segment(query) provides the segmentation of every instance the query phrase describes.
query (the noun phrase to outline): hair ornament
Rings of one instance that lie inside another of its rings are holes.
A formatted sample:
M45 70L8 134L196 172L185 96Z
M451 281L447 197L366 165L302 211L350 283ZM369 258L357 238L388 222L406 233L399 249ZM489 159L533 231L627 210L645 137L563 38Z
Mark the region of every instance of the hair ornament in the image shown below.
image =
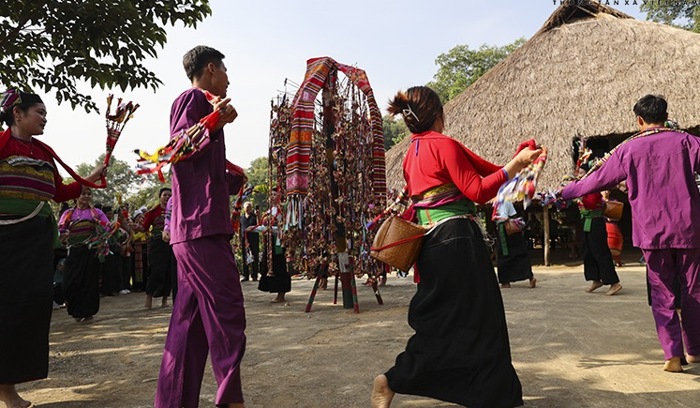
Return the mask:
M413 111L410 105L411 104L407 104L407 108L402 110L402 115L403 113L404 117L408 117L409 115L413 116L416 120L416 121L420 123L420 119L418 117Z

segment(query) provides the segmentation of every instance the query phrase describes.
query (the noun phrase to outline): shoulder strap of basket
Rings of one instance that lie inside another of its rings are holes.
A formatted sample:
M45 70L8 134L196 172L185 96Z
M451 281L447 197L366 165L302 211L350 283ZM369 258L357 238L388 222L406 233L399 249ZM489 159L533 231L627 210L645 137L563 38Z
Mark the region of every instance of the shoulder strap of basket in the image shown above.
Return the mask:
M398 195L395 200L388 205L385 209L371 220L365 226L368 230L373 228L381 222L385 218L389 216L394 210L399 208L399 206L407 204L408 200L408 186L404 185L403 189Z
M371 247L371 250L379 252L386 249L404 244L411 241L421 238L427 233L425 232L421 232L421 233L399 240L383 246L379 247Z

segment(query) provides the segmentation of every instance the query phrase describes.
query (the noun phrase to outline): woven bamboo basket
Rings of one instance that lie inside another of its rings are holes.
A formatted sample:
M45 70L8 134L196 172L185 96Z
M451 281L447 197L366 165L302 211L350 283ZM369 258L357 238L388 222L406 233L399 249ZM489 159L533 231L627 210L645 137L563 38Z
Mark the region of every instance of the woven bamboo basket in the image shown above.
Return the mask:
M523 225L517 221L512 219L509 219L509 220L505 222L505 228L506 232L508 235L512 235L521 232L523 229Z
M622 217L623 210L624 206L624 202L614 201L605 201L605 208L603 214L606 217L616 221L619 221Z
M376 233L371 249L370 255L375 258L389 265L402 271L408 271L415 263L421 247L423 238L428 229L408 221L396 216L391 216L383 222Z

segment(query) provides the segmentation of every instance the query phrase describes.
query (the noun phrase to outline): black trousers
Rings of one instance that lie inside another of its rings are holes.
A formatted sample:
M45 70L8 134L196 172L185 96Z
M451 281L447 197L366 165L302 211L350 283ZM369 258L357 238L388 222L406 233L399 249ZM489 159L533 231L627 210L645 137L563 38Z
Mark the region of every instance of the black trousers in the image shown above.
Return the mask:
M259 245L259 240L256 236L254 239L249 239L249 235L253 234L247 232L243 234L243 239L241 243L243 264L241 269L243 277L247 279L251 277L255 280L257 279L259 272L259 256L260 252ZM253 258L253 262L249 264L247 262L247 251L246 246L249 247Z
M176 290L173 285L177 284L176 275L177 277L175 256L173 254L172 248L169 243L165 242L159 237L150 240L148 246L148 251L149 273L146 289L146 293L154 297L170 296L172 288L174 294Z

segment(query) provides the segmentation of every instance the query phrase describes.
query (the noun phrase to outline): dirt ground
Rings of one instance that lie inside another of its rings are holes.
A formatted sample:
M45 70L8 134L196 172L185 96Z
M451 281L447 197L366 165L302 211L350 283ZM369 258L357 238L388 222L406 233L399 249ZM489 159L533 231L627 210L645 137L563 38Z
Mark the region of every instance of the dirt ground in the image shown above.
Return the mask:
M662 372L663 354L659 346L646 297L644 269L631 254L626 265L618 270L624 290L614 297L604 296L604 288L593 294L584 293L585 284L580 263L535 268L539 287L530 289L520 282L503 291L514 364L523 385L525 405L531 407L700 407L700 364L687 366L681 375ZM271 294L259 292L254 282L243 282L248 323L246 353L243 361L242 376L247 407L291 408L368 407L372 378L390 367L412 333L406 322L407 305L414 291L413 279L391 276L381 291L384 304L379 306L370 288L358 285L360 314L333 304L333 288L318 293L311 313L303 313L313 282L295 279L287 304L270 304ZM21 395L43 408L124 408L151 407L171 308L144 310L144 294L133 293L113 298L103 298L100 311L92 325L77 325L63 309L55 311L51 331L49 379L18 385ZM396 395L393 407L452 407L457 405L412 396ZM208 366L201 394L201 407L213 407L215 382Z

